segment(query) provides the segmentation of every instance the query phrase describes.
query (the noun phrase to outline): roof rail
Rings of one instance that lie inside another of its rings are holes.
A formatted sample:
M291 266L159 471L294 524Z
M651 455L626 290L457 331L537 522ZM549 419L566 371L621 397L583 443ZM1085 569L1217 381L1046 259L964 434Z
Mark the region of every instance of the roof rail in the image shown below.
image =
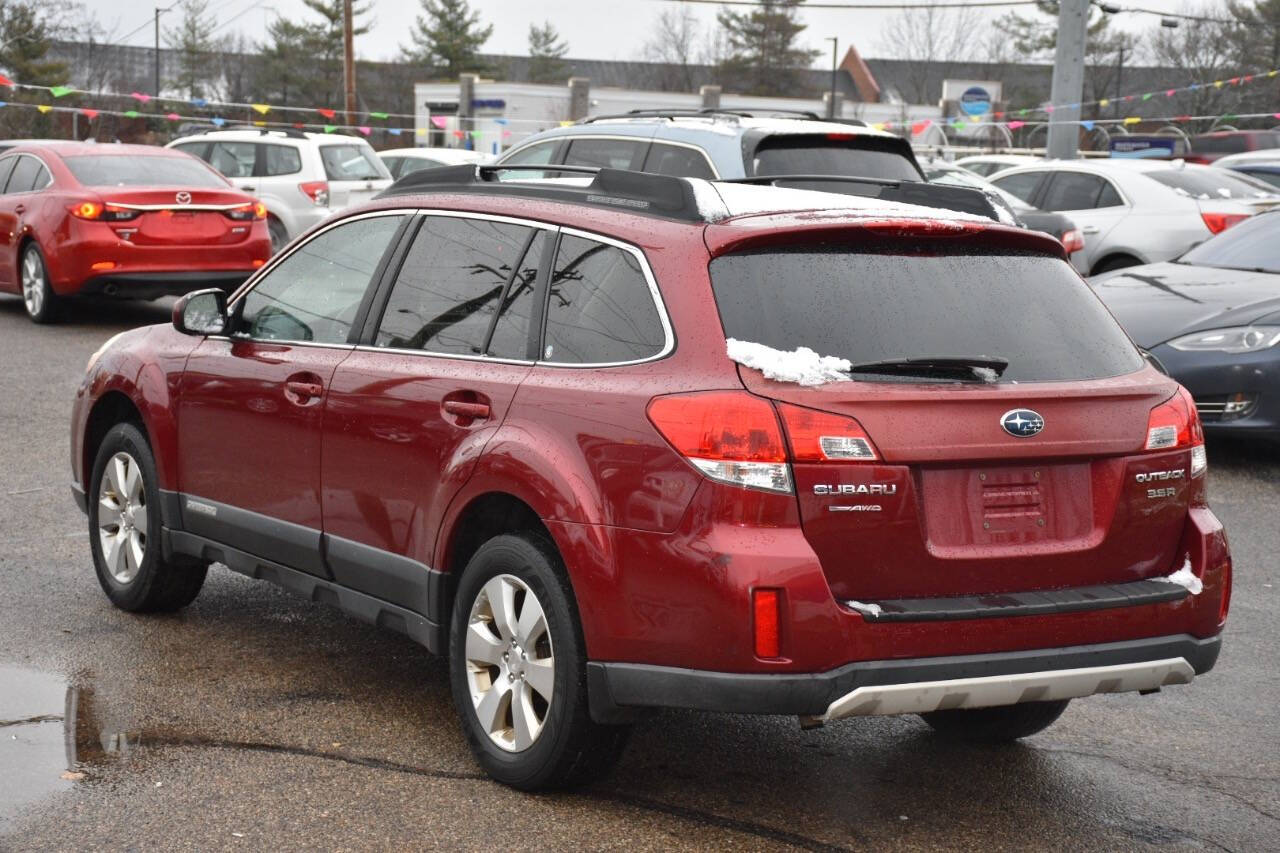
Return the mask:
M463 164L420 170L401 177L380 194L380 198L431 192L480 192L488 194L516 196L585 204L691 222L702 222L707 220L698 204L690 181L678 177L606 168L558 164L544 167ZM584 185L545 180L501 182L498 178L501 172L533 172L553 176L559 174L594 176L589 184Z
M295 128L272 127L272 128L259 127L248 124L235 124L216 128L206 132L208 133L256 131L261 135L281 134L289 138L304 139L308 138L304 132Z
M670 120L678 118L713 118L717 117L738 118L747 118L792 116L803 119L817 121L828 121L855 126L866 126L865 122L859 119L826 118L810 110L786 109L788 108L752 110L721 108L660 108L656 109L636 109L627 112L589 116L578 120L577 124L588 124L601 121L642 118L664 118Z
M725 183L777 186L781 184L831 183L851 185L848 194L873 197L889 201L951 210L980 216L1006 223L1009 218L1000 216L1000 209L985 192L980 189L906 180L902 181L867 177L807 174L761 176L721 180ZM868 191L858 192L852 186L864 186ZM839 192L843 191L823 187L824 191Z

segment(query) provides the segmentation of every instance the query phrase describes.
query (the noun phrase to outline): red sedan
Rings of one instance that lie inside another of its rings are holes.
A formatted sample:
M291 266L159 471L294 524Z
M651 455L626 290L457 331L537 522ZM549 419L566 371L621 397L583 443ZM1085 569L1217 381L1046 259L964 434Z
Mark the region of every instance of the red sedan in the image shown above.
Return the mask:
M187 292L203 284L233 290L271 255L265 207L195 157L168 149L137 145L62 144L56 145L25 145L7 151L0 160L0 291L21 293L30 319L43 324L54 319L62 297L81 293L144 299Z

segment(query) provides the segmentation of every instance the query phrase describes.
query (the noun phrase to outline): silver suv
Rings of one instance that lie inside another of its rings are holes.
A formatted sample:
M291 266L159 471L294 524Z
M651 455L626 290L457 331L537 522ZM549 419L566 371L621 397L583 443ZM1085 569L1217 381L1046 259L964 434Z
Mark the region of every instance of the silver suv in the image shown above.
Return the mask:
M208 162L241 189L251 193L266 205L273 251L338 210L368 200L391 184L391 174L365 139L346 135L309 133L291 129L231 128L204 132L175 140L167 146L190 153Z

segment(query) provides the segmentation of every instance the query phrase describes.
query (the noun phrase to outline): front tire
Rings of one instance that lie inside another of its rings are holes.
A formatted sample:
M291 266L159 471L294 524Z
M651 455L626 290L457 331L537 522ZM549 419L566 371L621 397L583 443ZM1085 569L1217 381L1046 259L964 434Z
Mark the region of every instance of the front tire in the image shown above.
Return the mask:
M191 603L200 592L209 565L185 557L166 562L161 552L160 496L154 458L143 433L134 424L122 423L109 429L96 455L89 490L89 525L92 556L100 584L113 605L130 612L175 611Z
M37 324L46 324L55 321L59 305L59 298L52 288L44 258L37 244L31 241L24 247L19 264L19 272L24 306L30 319Z
M920 714L925 722L945 736L976 742L993 743L1009 742L1041 732L1057 720L1068 706L1070 700L1019 703L1014 705L971 709L953 709Z
M501 535L481 545L461 575L453 607L449 653L453 699L469 744L482 768L497 781L525 791L560 788L588 782L606 773L621 754L629 728L596 724L588 714L585 649L572 594L555 548L540 535Z

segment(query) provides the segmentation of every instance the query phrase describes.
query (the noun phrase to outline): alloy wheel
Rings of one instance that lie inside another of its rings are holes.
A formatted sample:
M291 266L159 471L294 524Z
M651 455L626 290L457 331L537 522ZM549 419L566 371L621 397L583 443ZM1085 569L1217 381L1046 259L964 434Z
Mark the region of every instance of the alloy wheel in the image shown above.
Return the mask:
M465 642L466 676L474 708L480 725L496 746L510 752L520 752L532 746L543 730L553 700L555 668L554 655L544 609L533 590L519 578L503 573L490 579L478 593L471 607Z
M23 298L28 313L34 317L39 315L42 309L44 300L44 268L36 251L27 251L23 258L21 278Z
M122 451L115 454L108 462L102 476L98 500L98 533L103 560L111 576L120 584L129 584L136 576L146 554L148 514L142 469L132 455Z

